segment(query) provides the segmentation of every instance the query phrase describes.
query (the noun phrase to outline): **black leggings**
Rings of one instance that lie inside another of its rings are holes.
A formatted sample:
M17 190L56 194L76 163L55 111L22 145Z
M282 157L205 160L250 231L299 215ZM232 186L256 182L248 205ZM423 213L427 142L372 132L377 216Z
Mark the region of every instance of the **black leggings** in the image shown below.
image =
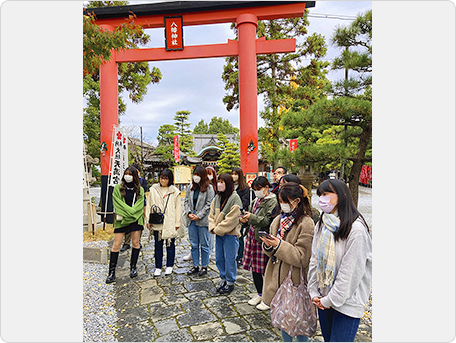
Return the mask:
M258 294L262 294L263 284L263 275L265 275L261 273L257 273L252 271L252 273L254 284L256 288Z

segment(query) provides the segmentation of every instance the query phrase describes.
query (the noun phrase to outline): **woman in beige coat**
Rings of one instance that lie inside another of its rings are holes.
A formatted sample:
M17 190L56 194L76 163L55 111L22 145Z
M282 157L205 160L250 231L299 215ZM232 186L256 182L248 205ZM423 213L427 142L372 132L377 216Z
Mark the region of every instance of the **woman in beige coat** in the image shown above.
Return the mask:
M160 173L159 180L159 184L154 184L150 189L149 195L147 199L146 216L147 223L151 210L151 206L155 205L159 207L164 215L164 220L163 224L147 224L148 229L153 230L155 250L155 264L156 268L154 274L156 276L160 276L163 262L163 242L166 241L167 259L165 275L172 274L175 256L175 239L178 235L178 230L181 224L181 202L180 191L173 185L174 179L171 170L166 168Z
M229 173L224 173L219 176L217 187L218 192L211 204L209 216L209 232L216 235L216 265L219 271L221 282L216 291L221 294L230 294L233 290L237 275L237 265L236 258L239 246L240 225L239 218L241 214L242 202L236 191L234 191L234 181Z
M263 242L262 246L265 254L270 257L265 272L262 299L265 304L269 305L280 286L287 276L292 265L292 279L294 284L300 284L301 280L301 267L302 265L304 280L306 278L309 268L314 230L314 223L312 217L312 213L306 188L293 182L289 182L282 186L278 193L278 197L281 210L280 215L275 218L270 227L270 236L264 236L260 238ZM282 335L283 341L290 341L290 336L282 330ZM307 341L305 336L298 336L297 341Z

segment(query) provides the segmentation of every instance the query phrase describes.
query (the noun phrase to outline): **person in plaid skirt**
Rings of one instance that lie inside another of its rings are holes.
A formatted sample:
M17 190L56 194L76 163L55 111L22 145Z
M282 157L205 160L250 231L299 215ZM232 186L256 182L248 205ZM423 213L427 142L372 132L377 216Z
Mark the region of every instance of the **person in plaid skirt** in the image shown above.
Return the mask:
M267 179L263 176L258 176L252 183L252 188L255 192L256 198L249 207L249 211L244 216L240 218L241 223L245 223L249 225L248 231L245 242L245 246L243 258L243 268L246 270L252 270L252 274L254 282L258 295L247 302L260 310L266 310L270 308L262 300L263 278L268 258L264 253L262 249L259 231L264 231L269 232L269 228L272 214L277 205L277 199L275 194L269 191L271 186Z

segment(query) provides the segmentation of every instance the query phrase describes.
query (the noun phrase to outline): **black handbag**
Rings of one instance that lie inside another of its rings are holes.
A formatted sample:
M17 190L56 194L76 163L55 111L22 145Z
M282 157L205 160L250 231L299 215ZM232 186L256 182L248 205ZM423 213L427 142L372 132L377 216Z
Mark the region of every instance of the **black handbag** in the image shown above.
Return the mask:
M169 198L169 193L168 196L163 213L162 213L160 208L156 205L152 205L149 217L149 223L152 224L163 224L164 220L164 213L166 210L167 205Z

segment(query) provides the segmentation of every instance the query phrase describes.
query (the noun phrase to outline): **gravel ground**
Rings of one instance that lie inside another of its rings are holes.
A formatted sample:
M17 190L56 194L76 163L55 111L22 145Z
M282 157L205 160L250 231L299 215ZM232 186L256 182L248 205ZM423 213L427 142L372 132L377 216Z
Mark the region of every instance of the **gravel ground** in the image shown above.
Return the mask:
M117 314L115 308L114 289L112 284L108 285L105 281L108 269L107 265L95 263L83 263L83 342L108 342L118 341L115 336L117 329ZM108 242L102 241L84 243L83 246L88 247L106 247Z

